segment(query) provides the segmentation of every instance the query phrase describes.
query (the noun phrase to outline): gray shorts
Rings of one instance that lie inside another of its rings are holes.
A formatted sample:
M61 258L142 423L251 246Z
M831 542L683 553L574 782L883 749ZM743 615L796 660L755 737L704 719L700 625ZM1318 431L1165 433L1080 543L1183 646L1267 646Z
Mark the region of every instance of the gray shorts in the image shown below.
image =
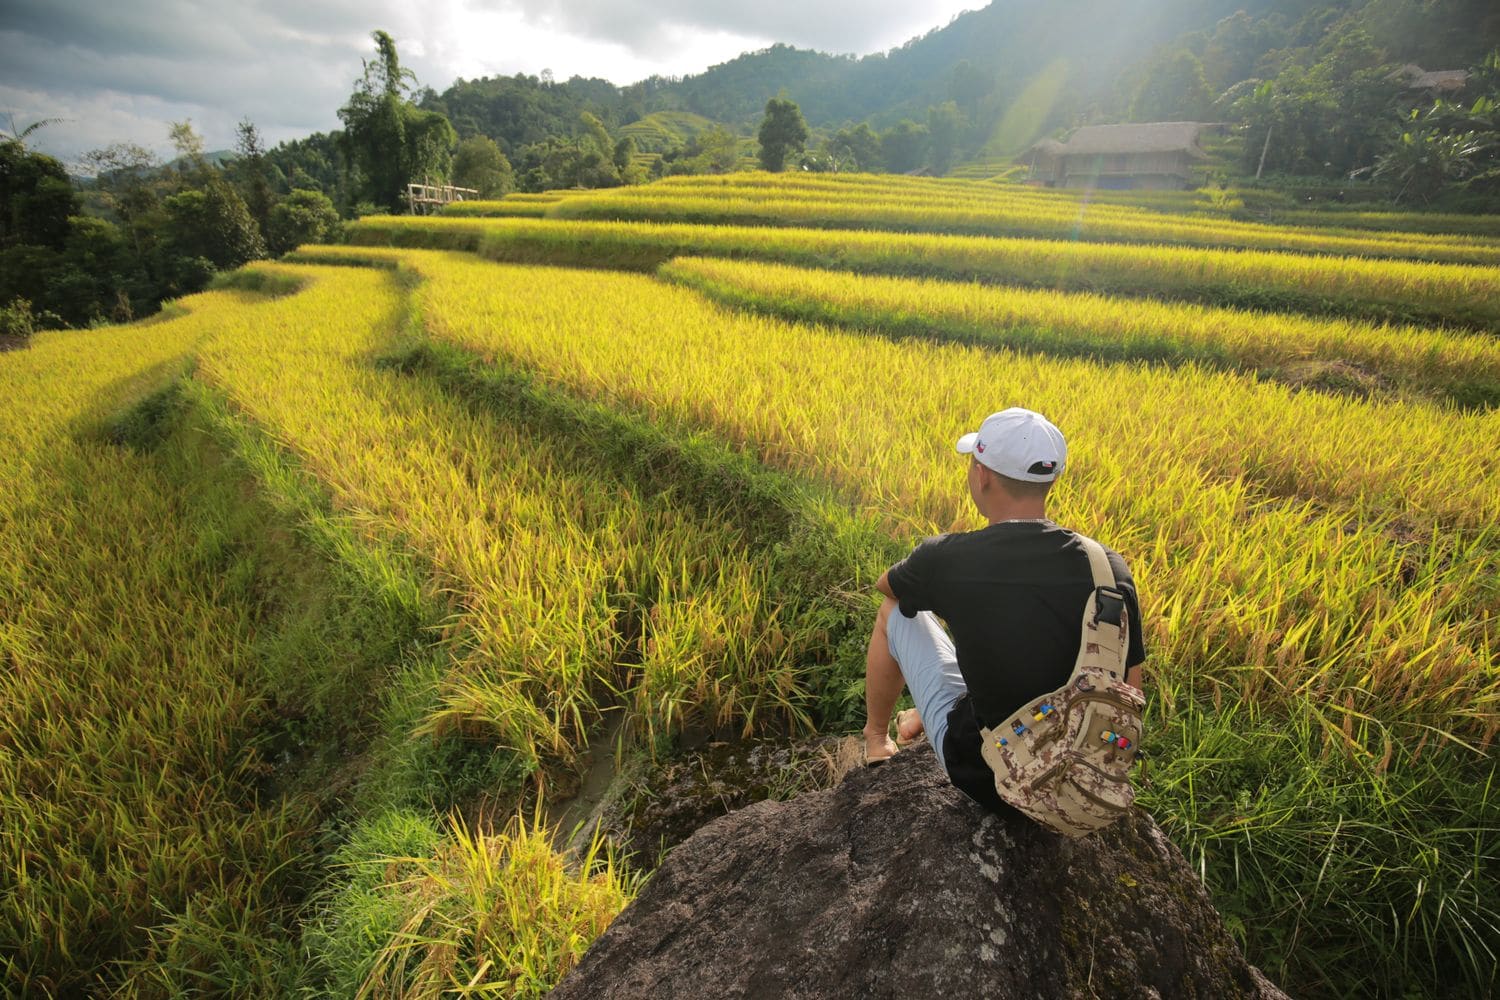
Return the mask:
M940 763L947 767L943 757L943 742L948 726L948 714L967 690L958 666L953 642L935 616L929 612L919 612L915 618L908 618L897 608L892 610L887 619L887 635L889 650L900 667L908 689L923 721L929 739Z

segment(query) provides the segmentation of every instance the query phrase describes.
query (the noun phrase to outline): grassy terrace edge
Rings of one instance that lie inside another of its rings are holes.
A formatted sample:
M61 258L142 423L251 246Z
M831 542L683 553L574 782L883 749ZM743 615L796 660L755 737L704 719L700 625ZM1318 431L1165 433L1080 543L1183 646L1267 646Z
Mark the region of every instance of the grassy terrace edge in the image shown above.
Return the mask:
M125 990L190 992L209 982L227 989L293 990L307 970L308 957L297 945L297 924L311 915L328 841L328 826L342 811L337 801L352 788L349 761L369 739L374 709L369 681L390 668L407 669L432 652L422 640L424 612L413 606L409 589L372 580L369 560L348 558L361 549L328 512L306 480L269 440L233 417L213 391L186 374L109 417L99 434L160 468L181 491L199 546L191 557L221 577L224 601L236 602L250 630L253 672L245 678L255 710L239 722L243 768L253 781L245 822L280 816L285 838L264 883L235 880L232 858L217 858L218 875L204 885L183 885L187 904L174 911L168 898L153 900L158 924L134 929L146 935L141 950L117 957L103 979ZM88 948L75 946L71 976L90 974ZM253 850L253 836L230 830L242 850ZM83 980L63 977L54 985L82 989Z
M435 683L445 667L453 640L436 638L447 611L421 583L429 574L417 554L355 534L350 516L337 513L317 478L258 425L237 415L217 389L189 382L187 394L196 417L218 435L249 470L256 489L320 561L346 582L338 592L363 612L355 621L385 623L371 629L386 655L384 685L317 700L318 718L299 723L292 745L304 748L280 766L281 773L309 769L290 783L341 799L303 866L320 866L296 921L286 924L304 964L261 968L261 975L218 984L235 993L265 989L273 977L287 993L310 990L346 997L403 982L409 965L472 947L509 947L518 997L538 997L551 987L633 894L637 880L597 838L580 858L570 859L554 851L547 828L518 810L502 831L469 819L477 802L512 799L518 805L531 792L522 755L454 734L413 739L436 699ZM338 713L364 701L360 734L345 734L330 748L316 724L340 728ZM482 908L485 900L498 900L500 914L520 903L532 909L528 929L520 934ZM421 924L425 942L413 945L398 930L438 898L445 918ZM173 988L187 993L200 982L182 975ZM244 946L226 933L225 951ZM541 893L537 898L515 899L527 890ZM319 646L336 655L343 645Z
M1500 268L1308 257L1264 251L1131 246L1060 241L920 234L899 239L888 233L652 223L371 216L350 225L346 235L351 246L465 251L499 262L650 272L678 256L713 256L900 277L922 277L1172 300L1222 307L1370 321L1450 326L1500 334ZM337 262L336 246L299 249L292 260ZM1383 282L1382 272L1401 276Z
M592 449L602 471L648 494L671 494L691 504L735 509L754 546L771 562L778 599L801 605L826 634L833 658L820 665L829 683L814 688L823 725L854 721L856 708L847 685L862 674L868 600L861 600L852 589L876 577L901 555L901 547L872 525L858 520L824 489L767 466L700 431L655 423L645 414L621 411L565 392L523 368L504 361L487 361L457 346L429 338L382 362L408 375L431 378L440 387L485 412L524 423L546 434L571 435L600 445Z

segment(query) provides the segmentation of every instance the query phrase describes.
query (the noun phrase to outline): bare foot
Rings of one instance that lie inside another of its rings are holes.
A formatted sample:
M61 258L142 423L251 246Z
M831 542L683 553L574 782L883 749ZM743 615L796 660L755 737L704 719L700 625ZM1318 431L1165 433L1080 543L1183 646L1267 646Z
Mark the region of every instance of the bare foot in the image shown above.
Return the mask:
M913 708L898 713L896 720L898 744L909 744L925 732L925 727L918 711Z
M898 749L896 743L890 739L885 731L877 733L864 732L864 751L866 764L872 764L885 761L894 755Z

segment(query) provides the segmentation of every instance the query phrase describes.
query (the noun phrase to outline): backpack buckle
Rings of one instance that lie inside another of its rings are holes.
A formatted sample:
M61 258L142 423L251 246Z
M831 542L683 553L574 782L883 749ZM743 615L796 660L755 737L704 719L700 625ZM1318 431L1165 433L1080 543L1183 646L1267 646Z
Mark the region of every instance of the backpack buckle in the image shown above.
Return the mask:
M1095 611L1092 624L1097 625L1102 621L1117 627L1121 625L1125 604L1125 596L1121 590L1108 586L1095 587Z

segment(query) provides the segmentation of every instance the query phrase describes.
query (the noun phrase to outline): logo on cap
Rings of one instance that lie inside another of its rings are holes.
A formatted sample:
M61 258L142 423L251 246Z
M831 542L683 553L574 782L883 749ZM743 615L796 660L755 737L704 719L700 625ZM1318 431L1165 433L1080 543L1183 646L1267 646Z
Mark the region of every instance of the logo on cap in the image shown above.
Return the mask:
M981 442L976 441L975 447L975 451L982 454L985 450L985 445Z

